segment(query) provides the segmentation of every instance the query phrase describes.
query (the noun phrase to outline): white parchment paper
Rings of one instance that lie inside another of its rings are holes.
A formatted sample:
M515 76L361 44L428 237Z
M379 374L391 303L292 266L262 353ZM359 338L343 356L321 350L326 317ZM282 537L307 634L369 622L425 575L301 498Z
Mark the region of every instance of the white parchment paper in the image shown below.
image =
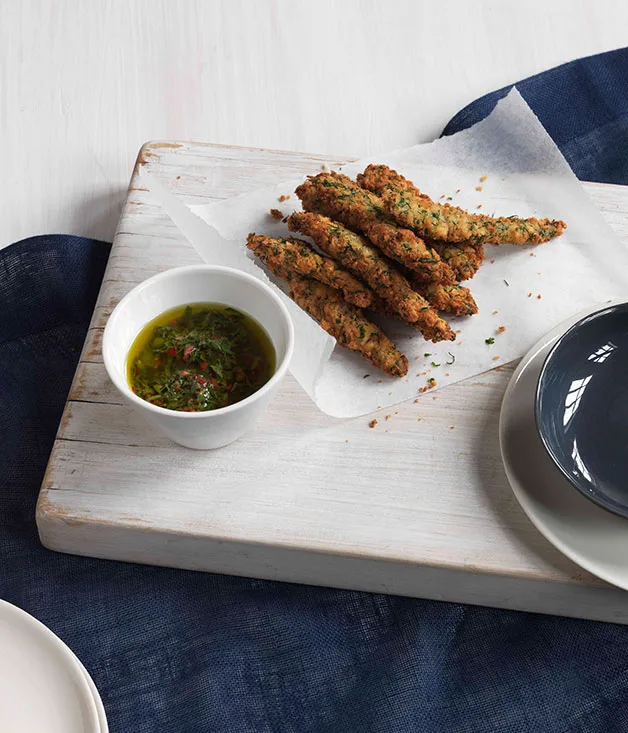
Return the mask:
M555 144L517 91L513 90L487 118L466 131L430 143L369 158L341 168L342 172L353 177L369 163L384 163L399 171L435 200L448 200L469 210L499 216L540 216L566 220L568 228L561 238L537 246L486 246L487 259L473 279L467 282L479 307L479 315L448 319L457 334L457 341L438 344L428 342L404 324L383 319L379 323L410 361L409 375L402 379L386 377L361 357L334 345L335 341L285 296L298 336L291 372L323 412L343 418L360 415L419 396L429 377L436 380L435 390L521 357L546 332L572 314L595 303L628 295L628 249L618 240L579 183ZM287 226L268 216L269 208L278 208L286 215L301 207L293 191L302 179L205 206L191 207L195 217L151 178L147 183L205 261L244 269L266 280L263 269L253 262L244 242L249 231L286 237ZM279 202L280 195L291 195L287 201Z

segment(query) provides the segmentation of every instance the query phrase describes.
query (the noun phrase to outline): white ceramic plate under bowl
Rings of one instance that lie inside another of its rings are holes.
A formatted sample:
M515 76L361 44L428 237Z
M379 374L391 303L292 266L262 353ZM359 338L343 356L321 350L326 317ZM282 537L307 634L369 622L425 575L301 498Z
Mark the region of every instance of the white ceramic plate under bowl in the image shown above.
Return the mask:
M570 327L588 313L595 312L608 304L601 304L568 320L549 333L534 346L522 360L515 372L506 391L501 410L499 427L501 452L506 472L515 496L534 525L557 549L587 571L612 584L628 590L628 519L617 516L599 507L578 492L563 476L547 454L536 429L534 410L536 384L545 358L557 339Z
M0 600L0 731L15 733L31 733L38 731L49 733L102 733L95 698L83 668L68 647L45 626L25 612L6 602Z

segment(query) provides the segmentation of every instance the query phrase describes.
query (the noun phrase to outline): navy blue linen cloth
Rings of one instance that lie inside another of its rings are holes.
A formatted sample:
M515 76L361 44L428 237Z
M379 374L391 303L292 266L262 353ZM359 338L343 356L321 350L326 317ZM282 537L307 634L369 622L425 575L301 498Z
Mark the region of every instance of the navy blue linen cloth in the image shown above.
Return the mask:
M628 627L507 611L141 566L62 555L41 548L33 519L37 494L107 260L109 244L64 236L44 236L20 242L0 252L0 596L33 614L63 638L85 663L101 692L113 733L219 733L456 732L628 732ZM628 184L628 49L570 63L517 84L580 178ZM505 89L480 99L457 115L446 128L448 135L486 116Z

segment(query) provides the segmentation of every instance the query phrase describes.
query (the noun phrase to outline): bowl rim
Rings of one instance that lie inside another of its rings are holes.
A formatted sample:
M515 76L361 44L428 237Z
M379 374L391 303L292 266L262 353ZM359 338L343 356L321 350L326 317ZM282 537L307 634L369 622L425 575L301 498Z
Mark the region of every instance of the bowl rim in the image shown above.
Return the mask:
M596 494L592 494L580 480L579 477L574 476L563 466L551 445L542 427L541 416L541 385L552 359L565 340L586 323L600 319L618 311L628 311L628 300L608 304L584 315L559 336L548 352L541 367L535 388L534 415L536 430L546 452L554 465L575 489L592 502L603 509L621 517L628 518L628 504L623 508L619 505Z
M121 394L139 407L157 415L187 420L216 419L224 415L236 412L250 405L272 390L283 377L288 368L294 350L294 325L288 310L272 287L253 275L237 269L221 265L199 264L168 269L144 280L129 291L118 303L108 318L103 334L102 347L103 360L108 376ZM284 320L287 332L285 352L281 361L277 364L273 376L259 389L244 399L231 405L213 410L190 412L179 411L154 405L139 397L132 391L126 380L120 380L111 363L108 344L121 312L139 293L157 283L194 272L216 273L244 281L258 290L276 305Z

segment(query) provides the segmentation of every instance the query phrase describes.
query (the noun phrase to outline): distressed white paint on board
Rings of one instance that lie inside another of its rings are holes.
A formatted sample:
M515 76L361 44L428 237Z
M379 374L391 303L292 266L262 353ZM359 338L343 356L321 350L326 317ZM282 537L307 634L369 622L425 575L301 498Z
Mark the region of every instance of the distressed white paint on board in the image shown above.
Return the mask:
M338 421L319 412L291 378L286 379L266 416L250 434L223 450L203 454L177 447L153 431L121 405L104 372L100 350L101 331L113 306L135 283L165 268L197 261L195 253L146 192L132 183L95 313L56 442L38 505L38 523L43 542L53 549L101 557L425 597L628 622L628 595L585 573L550 546L525 517L508 486L499 455L497 424L500 401L513 369L509 365L440 391L435 401L429 393L391 413L389 421L381 413L375 430L368 427L369 418ZM139 158L156 177L188 202L228 196L319 169L326 157L194 144L157 144L145 146ZM628 188L587 184L587 188L619 235L628 241Z

